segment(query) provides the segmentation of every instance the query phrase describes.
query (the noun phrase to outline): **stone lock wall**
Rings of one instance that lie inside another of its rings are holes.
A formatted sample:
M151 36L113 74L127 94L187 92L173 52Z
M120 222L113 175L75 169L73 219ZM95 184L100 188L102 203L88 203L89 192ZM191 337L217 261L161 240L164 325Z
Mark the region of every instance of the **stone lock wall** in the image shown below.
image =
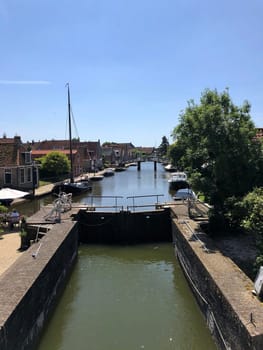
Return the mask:
M256 297L252 295L253 284L233 262L221 255L221 253L212 250L212 245L208 237L202 241L195 241L191 233L182 225L176 220L173 220L172 228L176 254L201 310L204 315L211 333L220 349L229 350L259 350L263 349L263 338L262 319L263 309L262 305Z
M56 224L50 232L38 242L32 245L0 278L0 301L1 305L0 316L0 350L29 350L34 349L44 326L55 306L67 281L68 277L77 258L78 242L77 224L72 222L66 222L61 224Z

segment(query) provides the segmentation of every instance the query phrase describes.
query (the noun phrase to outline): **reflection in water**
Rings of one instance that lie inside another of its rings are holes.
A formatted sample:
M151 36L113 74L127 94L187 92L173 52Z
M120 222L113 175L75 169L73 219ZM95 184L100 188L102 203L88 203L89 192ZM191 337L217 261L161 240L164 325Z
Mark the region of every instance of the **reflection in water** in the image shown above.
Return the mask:
M127 199L127 197L135 196L158 195L162 195L158 200L162 202L168 202L172 200L172 195L168 191L168 174L164 172L162 165L158 164L156 173L154 170L153 163L141 163L141 171L137 171L137 167L129 167L125 172L116 172L114 177L104 178L102 182L97 182L93 184L93 189L91 193L83 196L80 202L89 204L91 200L91 196L101 195L104 196L120 196L124 199L118 199L118 205L122 206L125 208L133 204L131 198ZM114 199L98 198L94 199L94 205L115 205ZM150 198L141 198L135 200L135 205L143 205L156 203L156 197Z
M89 348L93 350L140 349L162 350L175 349L215 350L215 347L201 315L174 256L173 247L169 244L163 244L153 245L145 245L121 247L115 246L80 246L78 263L66 290L38 350L57 349L69 350L73 349L84 350Z

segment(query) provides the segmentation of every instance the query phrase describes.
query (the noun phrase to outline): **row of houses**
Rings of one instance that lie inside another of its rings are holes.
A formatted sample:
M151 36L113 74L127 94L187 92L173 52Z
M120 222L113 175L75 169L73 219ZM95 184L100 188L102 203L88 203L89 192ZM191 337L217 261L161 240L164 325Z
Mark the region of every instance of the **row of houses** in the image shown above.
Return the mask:
M20 136L16 136L11 138L4 136L0 139L0 188L5 187L9 187L22 190L34 192L34 188L39 187L39 167L36 160L42 157L53 151L58 151L66 155L70 160L70 148L68 140L48 140L36 142L31 142L23 143ZM123 143L107 142L101 145L100 140L96 141L80 141L76 139L72 141L72 154L73 176L78 176L90 172L94 172L101 169L106 165L111 166L134 161L140 158L150 157L155 156L157 150L153 147L135 147L131 142L127 143ZM263 128L257 128L257 138L263 138Z
M37 160L42 157L53 151L58 151L64 154L70 159L72 153L73 176L78 176L85 173L92 172L102 169L106 164L111 166L136 160L139 157L152 156L156 150L152 147L136 147L131 143L120 143L108 142L101 145L100 140L96 141L86 141L72 140L72 149L70 150L69 140L49 140L27 143L23 143L20 136L16 136L13 138L4 137L0 139L0 188L5 187L9 187L29 191L33 190L39 186L39 167L37 164Z

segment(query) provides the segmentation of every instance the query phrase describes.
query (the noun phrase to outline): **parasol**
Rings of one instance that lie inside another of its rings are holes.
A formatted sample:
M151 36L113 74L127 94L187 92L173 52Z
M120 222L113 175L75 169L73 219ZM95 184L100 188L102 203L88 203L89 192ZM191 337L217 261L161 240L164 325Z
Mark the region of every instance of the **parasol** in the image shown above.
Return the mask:
M18 190L7 188L2 188L0 191L0 200L11 200L21 198L29 194L29 192L26 192Z

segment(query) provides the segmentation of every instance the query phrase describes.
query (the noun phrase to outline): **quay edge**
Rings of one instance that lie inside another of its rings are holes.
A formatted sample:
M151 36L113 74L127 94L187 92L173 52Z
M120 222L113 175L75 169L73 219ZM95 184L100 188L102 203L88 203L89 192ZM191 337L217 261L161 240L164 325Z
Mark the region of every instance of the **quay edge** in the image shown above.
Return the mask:
M172 218L172 230L175 253L185 275L190 287L205 318L210 331L216 342L218 348L224 350L259 350L263 349L263 304L252 292L254 288L253 283L235 263L229 258L221 254L214 244L212 240L205 234L199 231L197 223L188 219L180 220Z
M77 223L69 221L59 225L55 225L50 232L38 242L34 244L18 258L14 264L0 276L0 297L1 301L0 322L0 350L31 350L35 348L41 333L51 314L66 284L77 258L78 247L77 232Z

